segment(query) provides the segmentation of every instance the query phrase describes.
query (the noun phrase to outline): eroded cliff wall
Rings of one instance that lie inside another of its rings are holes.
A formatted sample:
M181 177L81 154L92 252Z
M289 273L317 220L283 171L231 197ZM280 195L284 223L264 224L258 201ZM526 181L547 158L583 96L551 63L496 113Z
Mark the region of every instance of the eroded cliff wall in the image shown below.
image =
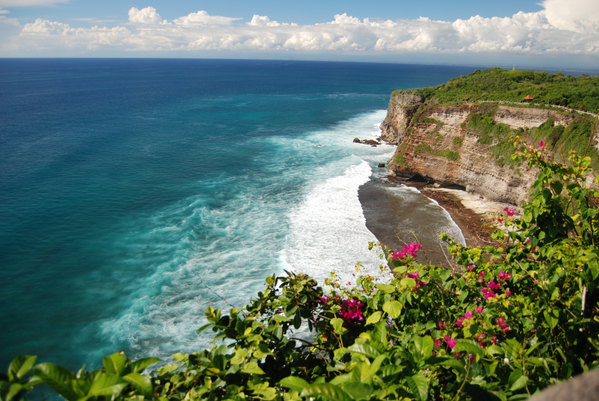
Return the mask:
M536 177L536 173L520 166L511 166L504 161L498 160L497 151L492 149L497 141L482 141L480 132L469 127L467 122L471 114L491 109L495 122L507 125L516 133L519 129L537 127L552 118L555 125L567 126L580 117L566 111L479 103L452 105L423 104L418 96L400 93L391 97L387 116L381 126L383 138L398 145L396 152L388 164L388 175L407 178L417 176L433 180L444 186L460 186L471 192L481 195L490 200L518 204L526 198L528 190ZM597 143L597 132L593 141Z

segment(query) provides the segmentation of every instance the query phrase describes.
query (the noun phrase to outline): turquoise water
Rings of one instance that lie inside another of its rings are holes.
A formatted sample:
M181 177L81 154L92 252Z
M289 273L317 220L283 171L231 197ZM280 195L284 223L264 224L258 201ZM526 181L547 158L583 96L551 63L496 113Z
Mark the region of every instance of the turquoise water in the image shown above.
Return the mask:
M206 306L242 306L263 286L265 276L291 269L323 277L331 270L344 271L358 262L376 265L378 256L367 251L367 242L375 238L366 227L357 194L358 187L383 173L375 166L392 155L392 146L371 147L352 143L353 137L377 137L390 94L393 89L435 85L473 70L467 67L281 61L48 59L0 60L0 264L4 278L0 282L0 365L5 366L17 353L35 354L74 369L84 363L95 367L104 355L121 348L133 356L167 356L178 351L192 351L209 345L207 338L196 335Z

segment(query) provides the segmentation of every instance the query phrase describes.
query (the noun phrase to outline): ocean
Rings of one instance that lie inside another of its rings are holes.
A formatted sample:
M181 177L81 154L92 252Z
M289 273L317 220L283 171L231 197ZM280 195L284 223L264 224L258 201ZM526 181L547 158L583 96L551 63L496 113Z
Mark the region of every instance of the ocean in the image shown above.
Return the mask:
M394 150L389 144L376 147L353 143L353 138L376 138L393 89L431 86L473 71L473 67L294 61L143 59L0 59L0 264L3 276L0 282L0 367L19 354L32 354L73 369L99 366L104 355L123 349L130 357L154 356L165 358L176 352L191 352L211 345L208 333L197 335L206 307L240 307L265 286L265 277L290 271L308 273L321 280L333 270L350 281L355 263L363 263L365 272L376 272L381 261L377 252L368 251L368 242L377 240L366 225L365 210L385 221L385 205L360 201L359 188L374 188L405 205L405 210L421 209L424 215L443 216L444 210L412 189L386 185L379 163L388 161ZM433 217L423 226L411 211L405 215L403 231L429 236L420 229L457 230L448 218Z

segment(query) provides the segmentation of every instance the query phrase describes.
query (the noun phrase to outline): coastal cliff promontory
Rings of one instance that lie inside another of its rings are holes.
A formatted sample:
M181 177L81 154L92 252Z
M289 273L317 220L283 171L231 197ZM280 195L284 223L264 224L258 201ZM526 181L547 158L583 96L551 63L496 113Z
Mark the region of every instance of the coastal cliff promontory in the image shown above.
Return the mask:
M537 174L524 168L511 158L514 151L510 138L517 134L532 143L545 142L556 159L566 160L570 149L591 156L594 166L599 162L597 147L599 143L599 131L597 127L597 116L585 110L573 110L571 102L562 101L559 106L549 105L541 102L559 99L550 98L561 88L564 93L584 81L598 93L585 104L577 106L583 109L591 109L599 103L599 79L587 77L573 79L562 75L493 69L458 78L438 87L397 91L392 94L385 119L381 125L382 139L399 146L387 166L389 176L437 182L441 186L459 187L494 201L517 204L526 198L528 191ZM523 94L533 93L534 103L523 103Z

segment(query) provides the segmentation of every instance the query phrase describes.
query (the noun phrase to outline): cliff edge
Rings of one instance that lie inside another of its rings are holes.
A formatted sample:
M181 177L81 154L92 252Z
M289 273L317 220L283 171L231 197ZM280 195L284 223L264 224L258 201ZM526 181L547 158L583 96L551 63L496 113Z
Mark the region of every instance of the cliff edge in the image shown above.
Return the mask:
M457 187L482 196L490 200L517 205L527 197L528 190L536 178L536 172L527 170L511 157L514 152L510 137L519 135L533 144L546 143L554 158L566 160L570 150L591 156L593 166L596 172L599 165L599 133L597 115L564 107L490 100L481 100L443 103L434 97L422 96L419 90L409 91L395 91L391 96L386 117L381 126L381 138L390 143L397 144L397 149L387 166L389 176L410 180L418 180L436 183L443 187Z

